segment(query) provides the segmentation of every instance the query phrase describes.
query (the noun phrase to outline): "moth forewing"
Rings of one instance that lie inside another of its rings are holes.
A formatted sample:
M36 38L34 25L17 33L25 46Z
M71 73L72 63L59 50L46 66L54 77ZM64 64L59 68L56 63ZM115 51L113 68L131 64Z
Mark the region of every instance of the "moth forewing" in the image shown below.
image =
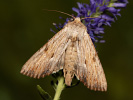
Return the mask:
M59 42L62 38L64 35L66 35L66 34L62 34L62 31L59 31L61 32L57 32L59 33L57 34L52 38L49 40L47 44L46 44L35 53L26 63L23 67L23 71L22 69L21 72L22 74L24 70L25 72L26 73L29 69L29 67L35 68L29 65L32 65L30 64L36 63L37 65L37 62L40 64L38 61L42 56L46 58L45 55L46 57L46 53L49 47L49 49L52 49L51 45L52 47L53 45L53 49L55 45L56 46L57 42ZM64 30L65 32L65 29Z
M87 28L86 27L80 20L81 19L77 17L73 22L69 22L65 25L63 29L61 30L52 38L38 51L29 59L23 67L21 71L21 73L26 74L24 75L30 76L36 78L45 77L43 76L58 72L59 70L63 69L64 73L65 81L66 84L70 86L74 75L78 77L76 78L79 79L89 88L93 90L106 91L107 89L107 84L103 69L94 46L90 37L87 32Z
M94 90L106 91L107 89L107 84L104 72L100 61L94 46L90 37L86 31L86 35L85 35L83 40L85 41L83 42L85 47L85 54L87 61L86 59L87 72L88 70L87 74L88 73L87 77L88 75L88 87L89 87Z
M48 75L52 73L51 71L50 73L50 68L48 67L52 67L48 65L52 65L54 62L55 59L56 61L55 55L57 56L59 55L55 54L57 51L60 52L66 52L62 50L64 49L64 48L66 44L68 41L66 30L67 27L63 27L65 28L63 29L56 34L54 34L56 35L47 42L49 43L47 43L41 48L25 63L21 70L21 73L26 74L24 75L30 76L36 78L40 78L41 76L45 77L43 76ZM60 49L58 49L61 44L64 44L64 47L63 47Z

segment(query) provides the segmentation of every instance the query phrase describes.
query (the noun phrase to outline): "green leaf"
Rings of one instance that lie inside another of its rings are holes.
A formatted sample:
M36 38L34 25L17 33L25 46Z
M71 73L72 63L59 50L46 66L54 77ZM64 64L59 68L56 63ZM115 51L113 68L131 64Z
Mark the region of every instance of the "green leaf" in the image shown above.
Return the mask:
M37 90L38 88L39 93L43 100L52 100L52 97L39 86L41 85L37 85Z

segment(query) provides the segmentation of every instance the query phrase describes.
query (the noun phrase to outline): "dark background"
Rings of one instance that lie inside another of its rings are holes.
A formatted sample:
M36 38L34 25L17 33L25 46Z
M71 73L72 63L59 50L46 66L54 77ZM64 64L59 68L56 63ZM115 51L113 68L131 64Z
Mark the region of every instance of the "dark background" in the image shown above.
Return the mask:
M66 12L70 14L75 13L70 9L77 6L76 2L84 2L88 3L88 0L1 0L0 3L0 100L41 100L41 99L36 89L37 84L41 85L45 91L47 91L50 95L54 96L54 90L50 84L51 76L48 76L42 79L36 79L30 78L19 73L24 63L43 45L55 34L50 31L50 27L54 29L53 22L58 22L56 23L63 22L57 17L61 16L65 18L69 16L58 13L43 11L43 9L53 9L60 10ZM133 100L133 58L133 19L132 21L133 15L133 0L130 0L128 5L127 5L126 9L122 9L121 13L122 17L118 17L118 20L112 24L112 27L106 27L104 37L107 43L102 44L98 43L96 48L98 52L99 56L105 72L108 84L108 92L98 92L92 91L88 89L81 83L77 86L73 88L69 88L64 90L61 96L61 100L120 100Z

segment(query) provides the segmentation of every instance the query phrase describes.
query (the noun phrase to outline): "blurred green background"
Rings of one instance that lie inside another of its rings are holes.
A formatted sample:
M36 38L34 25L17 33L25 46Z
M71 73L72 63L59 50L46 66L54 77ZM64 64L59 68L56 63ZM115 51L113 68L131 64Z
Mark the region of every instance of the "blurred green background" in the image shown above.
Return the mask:
M54 22L58 23L63 21L57 17L61 16L65 18L69 16L61 14L60 13L43 11L43 9L53 9L62 11L66 12L70 14L75 13L70 9L77 6L76 2L83 2L88 3L88 0L0 0L0 47L1 45L0 52L0 100L42 100L38 93L36 89L36 85L38 84L42 86L42 88L53 96L54 96L54 90L50 84L52 77L48 76L42 79L36 79L30 78L19 73L24 63L43 45L55 34L50 32L50 28L55 29L52 23ZM81 83L77 86L73 88L69 88L64 90L61 96L61 100L95 100L99 99L106 100L133 100L133 40L133 0L130 0L128 5L127 5L126 9L122 9L121 13L122 17L118 17L118 20L112 24L112 27L106 27L104 37L107 42L103 44L97 43L97 50L102 64L105 72L108 84L108 92L98 92L92 91L88 89Z

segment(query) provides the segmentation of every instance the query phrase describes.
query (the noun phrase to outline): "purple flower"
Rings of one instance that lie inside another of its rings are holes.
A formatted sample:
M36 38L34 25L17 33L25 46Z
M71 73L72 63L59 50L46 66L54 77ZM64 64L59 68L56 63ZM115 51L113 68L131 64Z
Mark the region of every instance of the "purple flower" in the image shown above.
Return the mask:
M102 43L106 41L102 40L103 36L102 36L104 32L104 27L102 27L106 25L111 26L111 23L114 22L114 18L117 19L117 15L120 16L121 16L119 12L120 12L121 9L120 8L126 7L126 6L128 2L127 0L113 0L115 1L111 0L90 0L90 4L82 3L77 2L79 3L77 3L78 7L78 8L73 7L72 10L76 12L77 14L76 18L77 17L83 18L88 17L96 17L94 18L87 18L83 20L85 21L82 21L87 28L88 33L90 36L93 42L94 43L98 42L98 41ZM57 24L55 25L56 29L60 30L68 21L69 19L70 21L70 18L64 19L61 17L59 18L62 19L66 22L63 24Z
M113 3L113 6L116 7L126 7L127 4L125 3Z

